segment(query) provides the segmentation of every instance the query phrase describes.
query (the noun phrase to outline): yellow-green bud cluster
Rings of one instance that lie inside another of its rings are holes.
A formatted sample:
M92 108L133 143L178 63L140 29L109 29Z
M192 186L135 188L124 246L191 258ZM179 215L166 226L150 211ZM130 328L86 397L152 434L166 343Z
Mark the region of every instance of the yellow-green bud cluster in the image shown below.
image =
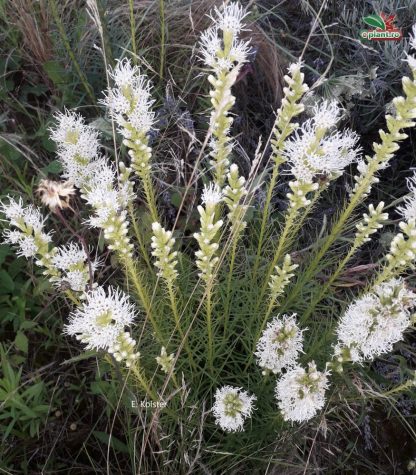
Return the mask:
M289 68L289 75L284 76L287 86L283 88L284 96L281 103L281 107L277 110L277 115L273 130L273 137L271 141L272 149L272 158L277 166L285 161L281 153L284 146L284 140L298 127L298 123L291 123L292 119L300 114L304 111L304 105L298 102L309 88L304 82L304 73L301 71L302 63L294 63Z
M390 269L405 268L411 265L416 258L416 223L415 219L411 219L407 222L400 222L399 226L402 231L395 236L392 241L387 259L389 262Z
M202 200L205 204L205 208L201 205L197 208L200 215L200 221L201 227L199 233L194 233L194 237L198 242L200 248L195 254L197 258L196 265L200 270L199 277L208 282L212 279L214 268L219 259L216 255L219 245L216 241L217 234L223 224L223 220L216 220L216 206L223 197L216 187L211 186L205 189Z
M129 367L140 357L140 352L135 352L136 341L131 337L129 332L122 332L118 337L115 344L108 348L108 352L113 355L115 359L119 362L124 361L126 366Z
M210 91L211 101L213 108L211 119L212 139L210 143L211 150L210 154L211 158L210 163L214 170L214 178L218 186L223 187L230 162L229 157L232 150L232 145L230 137L228 136L233 120L228 114L235 102L235 98L231 92L231 88L235 82L238 70L234 69L228 72L224 70L218 72L216 77L212 75L208 76L208 81L215 87Z
M370 236L376 232L383 227L383 223L388 219L388 214L383 212L384 206L384 202L380 202L375 209L372 203L369 206L369 212L363 214L363 221L356 226L357 232L355 237L353 247L359 247L366 242L370 241Z
M289 204L291 208L298 210L307 206L311 203L311 200L306 196L310 193L318 190L320 184L316 183L311 183L303 182L297 180L289 182L289 187L291 188L292 192L287 193L287 197L289 198Z
M156 359L157 363L161 366L161 370L165 373L167 374L172 370L174 362L174 355L173 353L169 355L168 355L165 347L162 347L160 356L157 356Z
M123 142L129 149L129 154L131 158L131 165L132 169L136 172L138 176L142 179L146 176L151 173L151 167L150 163L152 154L152 149L148 145L148 140L147 136L143 134L133 130L131 130L132 139L124 139Z
M153 233L151 246L152 248L152 255L156 258L155 265L159 270L158 275L163 278L166 282L171 283L175 280L178 274L175 268L177 264L177 251L172 251L175 241L171 231L167 231L157 222L153 222L152 227Z
M102 226L104 237L108 242L108 249L115 251L118 254L122 256L132 256L133 245L128 236L128 229L127 214L125 209L118 214L112 212L108 219Z
M229 210L228 217L231 224L231 230L233 234L237 235L243 231L246 226L244 219L248 206L241 203L241 202L247 194L245 186L246 179L242 176L239 176L238 168L236 164L232 164L229 172L227 176L228 180L228 184L224 189L224 200Z
M133 183L130 178L131 177L132 169L131 167L125 167L127 166L123 162L119 162L119 173L118 177L119 181L119 188L121 189L125 189L127 193L128 196L133 196Z
M284 258L283 262L282 267L276 266L273 274L271 275L269 285L271 302L275 303L277 301L278 297L282 295L286 287L294 275L293 271L299 266L296 264L292 264L291 257L288 253Z
M372 185L378 181L374 174L388 166L388 162L399 148L399 142L407 138L407 134L400 131L403 129L415 126L416 112L416 69L411 68L413 75L413 80L406 76L402 80L403 89L406 97L400 96L393 99L393 104L395 108L395 115L386 115L386 122L388 131L380 130L379 132L381 143L373 143L374 156L366 156L366 162L361 162L358 167L359 175L355 176L356 184L352 192L352 195L358 194L363 197L370 192Z

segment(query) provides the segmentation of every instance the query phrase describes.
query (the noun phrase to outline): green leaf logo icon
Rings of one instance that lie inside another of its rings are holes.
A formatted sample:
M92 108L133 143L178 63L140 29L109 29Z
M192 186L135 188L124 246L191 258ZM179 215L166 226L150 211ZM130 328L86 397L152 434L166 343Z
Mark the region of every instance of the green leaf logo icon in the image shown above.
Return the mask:
M386 29L386 26L384 21L383 18L378 15L374 14L375 15L370 15L363 18L363 20L367 25L384 30Z

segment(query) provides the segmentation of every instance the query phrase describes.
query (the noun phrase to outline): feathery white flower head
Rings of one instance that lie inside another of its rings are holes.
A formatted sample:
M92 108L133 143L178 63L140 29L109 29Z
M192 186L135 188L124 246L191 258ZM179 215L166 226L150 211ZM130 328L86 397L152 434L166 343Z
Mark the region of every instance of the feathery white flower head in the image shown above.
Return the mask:
M329 101L325 100L313 108L312 115L315 126L320 128L329 129L335 126L340 119L342 111L337 101Z
M288 67L288 73L292 76L299 74L300 74L302 69L304 65L304 62L299 60L297 62L291 63Z
M247 16L247 12L238 2L234 2L227 5L224 2L220 10L218 7L214 7L214 9L210 16L216 26L220 29L224 31L230 31L234 34L238 34L244 27L243 19Z
M144 135L150 130L154 123L154 112L150 109L154 102L151 96L151 86L146 76L142 75L138 67L132 65L131 60L126 58L118 61L113 71L110 71L110 75L113 79L116 87L108 89L106 99L99 101L108 107L111 117L113 117L119 126L120 133L127 139L135 139L134 134L139 133Z
M410 192L409 195L404 198L405 205L397 208L397 210L406 221L408 222L412 220L416 220L416 174L412 177L407 179L407 185Z
M60 270L70 270L87 260L87 256L83 248L77 243L72 242L67 245L57 248L56 252L52 259L53 264Z
M402 279L392 279L375 287L373 292L365 295L350 305L340 320L337 330L338 342L335 348L335 355L339 362L347 361L360 362L367 360L371 360L384 353L392 350L393 344L402 339L404 332L411 322L410 309L415 306L416 294L408 289Z
M242 430L246 418L251 416L254 402L256 398L255 396L251 396L241 388L236 388L228 385L216 390L215 397L215 401L212 410L217 424L225 431L232 432Z
M257 344L257 350L255 354L258 360L259 366L265 370L264 375L268 370L276 374L281 372L283 368L289 368L295 366L300 352L302 352L302 332L299 328L296 321L296 314L284 315L275 317L267 326Z
M68 245L56 248L51 260L53 266L60 271L61 277L52 277L51 281L58 283L67 282L72 290L79 292L85 291L90 279L87 253L78 243L71 242ZM91 261L91 270L93 274L100 264L99 261Z
M8 197L8 203L0 202L0 210L10 222L10 225L14 226L23 231L28 228L32 229L36 232L42 231L46 219L41 214L40 210L32 205L24 206L21 196L17 201L13 197Z
M215 24L202 33L200 43L200 49L202 58L206 65L212 68L217 72L223 71L225 72L233 69L237 72L247 60L250 49L249 43L239 40L238 35L244 27L243 20L247 14L244 8L237 3L232 3L228 5L223 4L222 9L215 7L210 17Z
M91 127L85 124L84 120L80 115L70 111L65 111L65 113L56 113L55 118L56 122L55 126L50 129L51 134L51 138L57 145L57 153L64 170L63 177L74 183L78 187L82 187L94 173L94 162L98 155L99 144L98 139L98 132Z
M43 232L45 220L39 209L31 204L25 207L21 198L16 201L13 197L8 197L8 203L0 202L0 213L4 214L11 227L16 229L6 229L3 234L6 243L9 243L18 247L17 255L28 258L36 256L40 251L47 252L47 248L52 239L50 233Z
M207 206L214 206L221 202L222 198L223 198L223 194L219 188L218 186L213 183L208 184L210 185L205 185L201 198L202 203L206 205Z
M325 403L325 392L328 387L328 371L322 372L318 371L314 362L309 362L307 370L299 366L290 370L278 380L276 388L276 397L278 401L278 405L286 421L301 422L306 421L315 416L318 411L322 409Z
M4 242L10 244L17 246L16 254L21 257L30 258L35 257L39 250L34 237L30 235L26 235L16 230L5 230L3 234L4 238Z
M98 175L95 180L91 183L89 189L83 196L90 205L94 208L95 214L88 219L89 226L103 229L104 233L104 237L108 242L108 248L122 255L130 255L133 249L133 245L128 236L128 224L126 207L128 202L131 198L131 188L129 182L123 182L117 189L113 184L110 178L104 172L102 176ZM106 171L113 170L108 165L102 170Z
M215 67L218 61L217 54L221 49L221 45L222 41L218 34L218 28L212 27L204 31L201 35L200 41L201 43L201 50L202 58L206 65L211 67Z
M80 341L86 345L86 349L101 349L105 350L114 349L119 342L119 336L125 329L125 327L131 325L136 317L136 313L134 305L129 302L129 297L120 290L109 286L107 291L102 287L97 287L86 294L84 303L70 314L69 324L65 325L64 332L69 335L74 336Z
M125 207L128 201L128 195L127 197L116 188L114 183L116 179L116 175L114 167L108 164L103 164L97 171L96 175L89 185L87 190L83 196L89 205L95 208L104 207L108 208L115 212Z
M342 132L337 131L328 136L321 138L316 146L317 138L316 134L317 130L317 126L313 118L306 121L300 129L301 133L296 130L292 139L287 140L283 154L286 159L291 165L291 173L301 182L311 183L317 175L323 174L328 176L331 179L338 177L342 174L346 166L360 160L360 149L356 147L359 137L353 132L349 130L345 130Z

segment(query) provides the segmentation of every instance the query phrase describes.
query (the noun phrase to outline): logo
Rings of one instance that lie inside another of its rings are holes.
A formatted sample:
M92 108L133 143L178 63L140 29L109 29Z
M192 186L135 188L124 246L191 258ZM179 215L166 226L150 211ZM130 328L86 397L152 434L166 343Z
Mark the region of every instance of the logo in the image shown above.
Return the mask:
M402 38L402 34L401 30L397 28L394 24L396 18L396 14L388 15L380 12L380 16L376 14L367 16L363 18L364 23L374 28L373 29L363 30L360 31L360 39L370 41L398 41Z

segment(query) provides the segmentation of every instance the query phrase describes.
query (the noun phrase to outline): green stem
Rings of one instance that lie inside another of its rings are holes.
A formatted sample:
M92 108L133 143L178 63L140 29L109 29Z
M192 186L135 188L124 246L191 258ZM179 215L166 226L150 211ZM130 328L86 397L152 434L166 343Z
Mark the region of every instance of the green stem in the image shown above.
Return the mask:
M238 237L236 237L233 242L231 250L231 254L229 270L227 278L227 282L226 301L224 314L224 339L226 339L227 327L230 313L231 297L231 291L232 277L234 269L235 262L236 252L238 241Z
M401 385L386 392L381 394L383 397L392 395L393 394L400 392L402 392L410 388L415 386L415 380L410 379Z
M326 254L333 243L341 233L346 222L360 202L365 190L368 188L374 173L368 173L355 194L353 195L351 200L348 205L341 214L338 220L332 228L331 232L325 240L321 248L315 255L304 274L298 281L289 295L286 301L286 306L294 300L299 294L304 285L304 283L310 281L314 274L322 259Z
M249 355L249 358L244 371L247 371L248 368L252 362L258 341L265 327L270 316L275 305L275 302L272 300L270 300L268 307L266 311L262 322L258 330L254 339L252 350Z
M213 375L213 346L212 323L212 282L208 282L207 286L206 297L206 310L207 332L207 353L209 370Z
M151 398L154 402L158 400L158 396L153 390L150 386L143 374L141 368L137 366L138 364L139 363L134 363L130 368L140 385L145 392L147 396Z
M128 206L129 208L129 213L133 227L136 239L138 241L142 256L146 264L150 271L154 271L150 261L146 247L144 243L143 238L138 225L135 215L134 209L132 203L130 202Z
M279 260L282 256L284 250L287 249L289 239L288 238L290 232L297 216L298 216L299 212L299 208L290 208L289 213L286 218L284 228L279 238L278 244L272 261L266 273L263 285L260 292L260 296L258 302L258 306L260 305L264 297L268 287L270 276L272 275L273 271Z
M146 198L147 203L151 216L153 222L159 222L159 218L157 210L156 201L155 197L154 190L150 174L146 173L142 178L143 182L143 186Z
M317 190L309 203L300 216L299 215L299 209L294 208L290 208L289 213L286 218L285 222L285 226L283 231L279 238L278 244L272 262L266 275L266 278L260 294L260 299L258 300L257 311L261 303L267 290L270 277L273 272L275 267L286 251L291 246L293 236L301 229L306 218L326 187L327 186L323 186L318 190Z
M153 311L151 303L151 299L145 286L141 280L140 275L137 271L135 264L130 256L122 256L120 259L125 266L126 270L127 277L130 278L141 303L146 312L147 318L149 318L156 336L158 340L161 345L166 346L164 339L153 314Z
M134 64L137 64L137 57L136 36L136 29L134 13L134 2L133 0L129 0L130 19L131 33L132 50L133 54L133 60Z
M399 267L395 267L394 265L388 264L389 265L385 266L372 285L375 286L379 285L385 281L395 276L400 275L400 273L404 271L407 266Z
M178 310L176 299L172 282L167 282L168 294L169 294L170 304L174 317L176 329L179 333L181 337L191 365L195 370L196 367L191 350L187 341L187 337L183 331L181 326L180 317Z
M302 315L301 323L305 322L313 312L316 306L323 298L326 294L329 289L340 274L344 268L347 263L351 258L357 250L358 246L352 246L347 254L344 258L339 264L337 268L328 280L322 287L317 297L310 303L306 312Z
M160 23L161 34L160 61L160 68L159 72L160 76L160 79L163 80L164 73L165 53L165 11L164 0L159 0Z
M260 259L261 252L262 248L268 220L269 214L269 209L273 193L274 188L275 188L279 170L279 166L274 166L270 182L268 186L265 204L263 212L259 240L257 248L255 264L253 270L253 281L256 278L258 270Z
M148 397L152 399L152 401L157 402L160 398L158 394L153 390L143 374L142 375L142 370L138 364L138 363L131 366L130 369L134 375L140 385L145 392ZM173 418L177 417L177 414L166 406L163 410ZM172 373L172 377L174 376Z
M50 0L51 9L54 20L56 24L63 43L68 54L76 70L82 84L86 92L93 104L97 103L95 97L93 90L81 68L78 62L72 49L64 28L59 16L57 9L56 0Z

